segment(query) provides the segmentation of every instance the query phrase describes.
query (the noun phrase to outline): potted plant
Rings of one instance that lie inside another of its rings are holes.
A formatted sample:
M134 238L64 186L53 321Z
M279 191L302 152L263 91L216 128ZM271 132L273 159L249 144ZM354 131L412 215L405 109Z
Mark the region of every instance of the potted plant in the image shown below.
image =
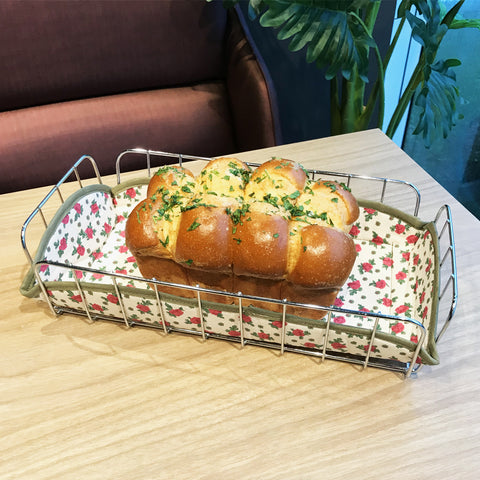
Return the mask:
M437 54L442 41L449 30L461 28L480 28L480 19L461 19L458 14L465 0L460 0L448 11L440 0L403 0L397 10L398 24L386 53L382 56L373 36L373 30L377 21L381 0L249 0L248 10L251 20L257 19L263 27L277 29L277 39L288 41L290 51L303 51L307 62L313 62L324 71L325 78L330 82L330 110L332 135L363 130L373 125L383 130L392 139L404 114L412 101L419 107L420 112L414 134L422 134L426 147L438 136L446 137L459 118L458 105L461 100L459 89L456 83L455 69L461 62L457 59L440 59ZM411 26L413 40L422 45L421 53L415 68L388 124L384 126L385 80L384 73L391 59L401 33L407 23ZM369 81L369 61L372 54L377 64L377 73L371 88L366 88ZM231 7L241 0L224 0L224 6Z

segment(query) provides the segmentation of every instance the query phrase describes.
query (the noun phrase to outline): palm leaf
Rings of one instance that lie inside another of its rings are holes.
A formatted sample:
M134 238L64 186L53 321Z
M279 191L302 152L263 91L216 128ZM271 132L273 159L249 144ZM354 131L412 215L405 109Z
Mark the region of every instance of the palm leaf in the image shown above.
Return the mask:
M290 51L298 51L306 47L306 59L308 63L316 62L320 68L326 68L325 78L330 79L339 74L343 75L346 79L350 79L354 71L358 72L363 81L368 81L368 57L370 47L375 45L373 40L356 13L360 7L370 4L373 0L346 0L335 2L324 0L299 0L295 1L279 0L274 1L264 0L263 4L266 9L260 17L260 24L265 27L269 27L278 29L277 37L281 40L290 40L289 47Z
M409 22L412 29L412 37L420 44L424 47L424 51L428 65L433 63L440 44L448 29L448 25L442 22L440 6L437 1L429 0L416 0L415 3L422 17L415 16L409 11L406 12L406 17Z
M454 72L450 67L459 65L460 63L457 59L444 61L438 61L428 69L428 75L416 97L415 103L420 109L419 119L413 134L422 134L426 147L430 146L435 139L441 135L446 138L459 117L457 110L457 105L461 101L456 83L456 76Z

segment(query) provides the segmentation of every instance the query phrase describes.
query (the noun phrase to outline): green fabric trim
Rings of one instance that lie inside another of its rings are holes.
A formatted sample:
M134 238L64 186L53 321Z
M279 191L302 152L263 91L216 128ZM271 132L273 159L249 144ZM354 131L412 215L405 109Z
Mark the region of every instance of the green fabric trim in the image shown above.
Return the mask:
M112 187L102 184L89 185L80 189L72 194L61 206L52 219L49 225L43 235L38 247L37 252L33 260L35 263L42 260L45 255L45 250L51 237L56 231L62 220L65 216L81 198L95 192L105 192L115 197L129 188L141 185L148 185L150 179L147 177L140 177L127 180ZM30 298L34 298L39 296L41 292L40 286L36 283L35 275L32 266L27 273L20 287L20 293L24 296ZM56 290L60 290L65 289L69 282L45 282L45 284ZM91 284L98 288L101 285ZM53 288L60 286L63 288ZM102 288L98 291L104 291Z
M375 201L363 199L357 199L359 206L366 208L370 208L375 209L381 212L402 220L417 229L423 229L432 222L423 221L417 217L385 204Z
M147 177L139 177L137 178L130 179L118 184L111 188L111 192L113 196L116 196L123 191L129 189L127 188L135 187L141 185L148 185L151 178Z
M436 258L435 267L433 272L434 278L434 288L432 304L432 308L430 313L429 326L427 333L426 343L421 352L422 362L434 365L439 364L439 356L435 339L436 335L439 303L439 280L440 276L439 255L439 247L438 234L434 222L426 222L412 215L406 213L393 207L369 200L359 199L358 204L363 207L376 209L384 213L400 219L419 230L429 230L432 239ZM398 337L399 343L404 340Z
M37 251L33 259L34 264L44 259L46 248L50 239L55 233L62 220L65 216L81 198L92 193L101 192L105 192L112 196L112 190L109 186L102 184L96 184L83 187L72 194L67 199L60 207L55 214L45 231L38 246ZM40 292L40 288L36 281L33 267L30 267L20 287L20 293L28 298L32 298L38 296Z

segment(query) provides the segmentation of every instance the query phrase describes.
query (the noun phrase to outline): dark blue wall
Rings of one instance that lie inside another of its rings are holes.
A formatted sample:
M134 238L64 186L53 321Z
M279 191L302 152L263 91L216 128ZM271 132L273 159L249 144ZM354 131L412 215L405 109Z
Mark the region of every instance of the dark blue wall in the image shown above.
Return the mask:
M289 52L288 47L289 41L278 41L275 29L261 27L257 19L252 21L248 17L248 1L241 1L240 7L252 36L267 66L274 84L277 95L282 135L282 144L330 136L330 85L316 65L307 63L305 57L305 50L297 52ZM395 7L395 0L382 1L374 36L382 51L386 50L390 38ZM372 59L372 79L376 74L374 62Z

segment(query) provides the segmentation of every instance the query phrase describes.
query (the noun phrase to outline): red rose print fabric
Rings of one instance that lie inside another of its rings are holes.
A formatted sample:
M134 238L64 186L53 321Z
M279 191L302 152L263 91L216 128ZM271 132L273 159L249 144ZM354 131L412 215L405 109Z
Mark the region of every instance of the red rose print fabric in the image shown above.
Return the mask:
M415 322L421 322L428 331L430 326L434 291L435 247L429 230L416 228L402 220L371 207L361 209L360 217L349 231L356 244L357 260L350 276L333 305L339 310L331 315L330 322L301 319L288 314L284 325L281 314L273 314L247 307L249 302L243 302L244 308L240 313L237 306L220 306L204 304L200 313L197 302L163 295L159 304L153 291L145 281L126 278L117 278L121 294L114 290L109 272L136 277L141 277L134 258L125 245L125 222L131 210L140 199L144 198L146 186L140 185L119 190L115 196L103 191L89 193L74 203L58 224L58 228L48 241L45 250L45 259L68 264L76 268L69 268L43 265L39 271L48 286L48 293L55 304L71 308L87 308L92 315L121 318L127 317L128 322L219 335L229 339L260 342L281 343L299 349L365 355L408 362L414 349L424 334ZM371 313L393 316L387 319L376 319ZM369 341L374 328L377 336L371 346ZM83 285L82 293L76 288L75 279ZM83 268L96 270L91 273Z

